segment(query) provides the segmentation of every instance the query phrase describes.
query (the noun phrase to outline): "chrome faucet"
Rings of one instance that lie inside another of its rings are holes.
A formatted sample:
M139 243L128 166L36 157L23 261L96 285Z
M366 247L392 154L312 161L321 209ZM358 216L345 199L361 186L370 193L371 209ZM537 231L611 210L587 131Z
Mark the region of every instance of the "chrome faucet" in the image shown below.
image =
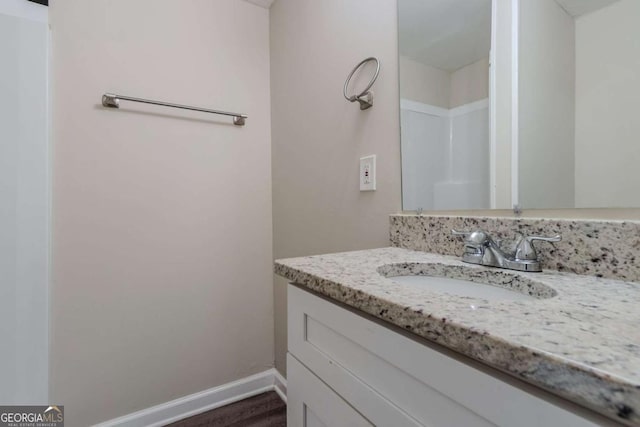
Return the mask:
M482 265L529 272L538 272L542 271L536 250L532 243L536 240L550 242L557 242L561 240L561 236L557 235L553 237L527 236L520 235L514 242L512 250L507 252L486 232L482 230L478 230L471 232L467 232L452 230L453 235L465 236L464 246L465 250L462 259L465 262Z

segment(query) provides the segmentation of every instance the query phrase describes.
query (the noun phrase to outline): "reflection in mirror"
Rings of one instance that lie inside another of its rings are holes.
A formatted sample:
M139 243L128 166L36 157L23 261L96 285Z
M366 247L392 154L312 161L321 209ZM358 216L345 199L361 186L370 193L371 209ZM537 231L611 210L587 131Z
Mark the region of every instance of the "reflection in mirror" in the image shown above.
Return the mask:
M520 0L519 22L518 159L518 198L520 205L526 208L562 208L639 207L640 157L640 121L637 116L637 103L640 96L640 0Z
M491 0L398 0L402 171L403 210L481 209L490 207L489 70L489 55L491 40Z

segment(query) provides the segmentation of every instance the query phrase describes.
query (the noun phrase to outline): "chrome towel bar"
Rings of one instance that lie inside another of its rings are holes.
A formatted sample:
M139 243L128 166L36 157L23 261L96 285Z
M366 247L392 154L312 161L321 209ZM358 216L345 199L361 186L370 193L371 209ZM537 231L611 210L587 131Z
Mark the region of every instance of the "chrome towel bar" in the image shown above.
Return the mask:
M120 100L150 104L175 108L196 111L233 117L233 124L239 126L244 126L248 116L243 114L195 107L158 101L144 99L108 93L105 93L102 97L102 106L110 108L119 108Z

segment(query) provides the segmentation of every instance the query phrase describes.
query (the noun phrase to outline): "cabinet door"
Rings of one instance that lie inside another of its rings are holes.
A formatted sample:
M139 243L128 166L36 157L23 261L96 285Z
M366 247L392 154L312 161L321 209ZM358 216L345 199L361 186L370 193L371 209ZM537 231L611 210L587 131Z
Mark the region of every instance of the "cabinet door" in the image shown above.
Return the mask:
M293 427L372 427L371 423L342 399L332 390L307 369L292 355L287 354L287 376L288 380L287 389L287 427Z

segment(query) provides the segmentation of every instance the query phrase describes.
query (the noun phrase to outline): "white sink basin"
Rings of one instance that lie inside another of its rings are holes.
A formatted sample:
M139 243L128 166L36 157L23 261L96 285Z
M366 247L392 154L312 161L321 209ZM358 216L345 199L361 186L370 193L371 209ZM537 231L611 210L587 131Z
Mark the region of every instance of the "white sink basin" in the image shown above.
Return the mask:
M456 296L493 301L532 301L537 299L533 296L494 285L479 283L460 279L456 279L418 275L401 276L389 277L390 280L408 286Z

